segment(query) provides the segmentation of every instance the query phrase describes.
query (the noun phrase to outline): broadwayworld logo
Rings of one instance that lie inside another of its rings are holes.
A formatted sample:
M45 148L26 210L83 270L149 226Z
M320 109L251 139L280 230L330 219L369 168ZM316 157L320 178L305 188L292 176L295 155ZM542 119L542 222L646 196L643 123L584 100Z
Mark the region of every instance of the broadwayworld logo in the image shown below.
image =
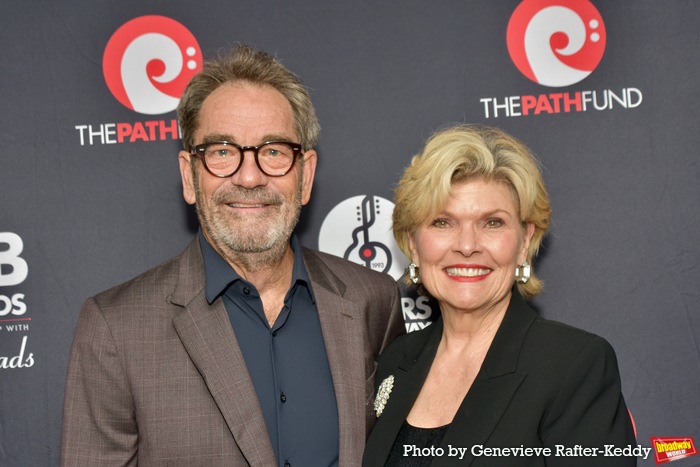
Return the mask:
M677 438L669 437L652 437L651 442L654 452L656 464L660 464L669 462L692 456L697 455L698 451L695 443L692 437Z

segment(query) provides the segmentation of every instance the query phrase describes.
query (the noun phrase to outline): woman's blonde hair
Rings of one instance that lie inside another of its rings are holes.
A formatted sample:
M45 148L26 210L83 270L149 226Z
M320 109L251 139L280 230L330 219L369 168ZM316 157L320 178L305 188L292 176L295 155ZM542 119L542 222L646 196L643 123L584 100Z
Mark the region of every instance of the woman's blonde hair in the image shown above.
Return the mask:
M529 223L534 224L534 233L530 243L527 258L530 263L537 254L542 240L549 228L551 217L550 204L538 162L526 146L500 129L490 127L470 125L460 125L437 132L427 142L421 153L413 157L411 163L404 173L395 191L395 207L393 213L393 232L399 246L407 257L411 258L409 239L421 224L441 211L447 202L453 184L478 178L505 183L514 195L519 217L523 226ZM519 292L527 299L539 293L544 285L533 273L527 283L518 283Z

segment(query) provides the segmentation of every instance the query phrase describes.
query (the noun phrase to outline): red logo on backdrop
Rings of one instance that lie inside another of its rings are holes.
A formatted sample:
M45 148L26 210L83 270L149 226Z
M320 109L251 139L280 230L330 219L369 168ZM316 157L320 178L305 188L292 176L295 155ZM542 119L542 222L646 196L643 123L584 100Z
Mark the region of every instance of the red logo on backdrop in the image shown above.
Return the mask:
M105 49L103 59L103 73L108 87L116 99L126 107L142 114L153 115L166 113L175 109L186 86L194 74L202 69L202 55L198 42L189 30L177 21L162 16L150 15L136 18L122 25L111 37Z
M698 454L698 450L692 437L677 438L667 437L651 437L652 448L654 449L655 459L657 464L665 463L684 458Z
M604 53L606 42L606 32L602 17L593 4L587 0L524 0L515 10L510 19L507 31L507 47L512 60L521 73L531 80L544 86L553 87L569 86L585 79L599 64Z

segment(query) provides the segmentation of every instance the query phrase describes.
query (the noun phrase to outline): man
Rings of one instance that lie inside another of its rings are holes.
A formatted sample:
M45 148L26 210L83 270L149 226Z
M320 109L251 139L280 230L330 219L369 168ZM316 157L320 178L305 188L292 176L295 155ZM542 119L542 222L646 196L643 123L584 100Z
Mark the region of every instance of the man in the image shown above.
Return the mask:
M62 444L62 465L102 465L359 466L366 437L374 419L372 410L375 357L403 329L398 288L392 278L332 256L302 248L293 233L301 207L309 201L318 157L313 148L320 129L307 91L295 75L270 56L242 45L229 57L208 63L186 88L178 108L184 148L179 157L185 201L196 206L202 230L181 255L136 278L86 301L77 324L67 377Z

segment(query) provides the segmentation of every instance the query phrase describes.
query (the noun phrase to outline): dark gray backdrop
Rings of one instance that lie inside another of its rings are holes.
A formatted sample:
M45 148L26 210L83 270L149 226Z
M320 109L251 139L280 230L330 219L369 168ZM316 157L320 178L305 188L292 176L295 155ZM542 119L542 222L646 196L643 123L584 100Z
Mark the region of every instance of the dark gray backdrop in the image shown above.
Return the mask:
M131 277L180 252L196 229L193 213L182 200L176 156L180 143L170 140L118 144L81 145L76 125L172 120L175 112L150 117L125 108L112 96L103 79L102 58L107 41L121 25L142 15L159 14L181 22L197 39L205 57L213 57L221 47L244 41L276 55L309 85L323 129L318 148L320 159L311 205L304 211L300 232L303 243L316 248L324 217L343 200L365 194L392 200L392 189L409 159L433 131L449 123L469 122L496 125L524 140L541 159L553 206L553 227L535 267L546 283L546 290L534 303L544 316L588 329L607 338L617 351L625 396L637 426L639 443L649 446L649 436L700 436L699 280L700 272L699 106L700 3L688 1L593 1L604 19L607 46L601 63L586 80L564 88L548 88L527 80L512 63L504 41L509 19L519 1L465 0L372 2L175 0L167 2L70 0L0 2L0 161L0 229L22 239L28 275L22 282L0 288L0 381L0 466L58 465L63 388L68 352L79 309L85 297ZM481 98L612 90L618 94L631 87L640 91L644 100L637 107L512 117L486 118ZM7 243L0 246L0 275L12 275ZM698 465L699 456L678 465Z

